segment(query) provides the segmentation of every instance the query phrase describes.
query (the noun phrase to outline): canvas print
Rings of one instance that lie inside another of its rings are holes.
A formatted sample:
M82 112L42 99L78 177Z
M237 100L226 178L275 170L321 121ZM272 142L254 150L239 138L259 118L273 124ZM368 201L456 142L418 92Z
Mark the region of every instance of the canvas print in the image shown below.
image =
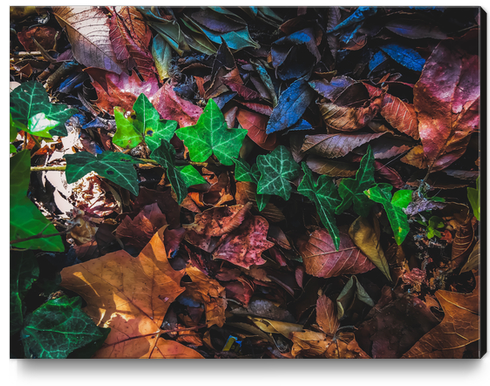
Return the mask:
M479 358L486 352L484 293L486 287L485 264L480 258L483 217L479 195L485 180L480 170L486 159L480 136L484 60L486 15L480 7L259 7L24 6L10 8L10 358L202 358L206 359L393 358Z

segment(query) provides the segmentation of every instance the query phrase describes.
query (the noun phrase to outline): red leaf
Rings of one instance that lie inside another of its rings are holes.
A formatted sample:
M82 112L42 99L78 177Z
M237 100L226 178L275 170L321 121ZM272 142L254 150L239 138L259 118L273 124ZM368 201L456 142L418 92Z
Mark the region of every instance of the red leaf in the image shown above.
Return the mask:
M87 72L92 79L92 84L95 88L97 93L98 99L95 103L101 109L111 115L113 115L114 106L118 106L130 111L138 96L143 93L149 98L155 94L158 90L158 81L154 78L149 79L145 82L141 81L134 71L130 76L125 73L118 74L108 71L95 68L87 68L83 70Z
M113 12L112 16L109 20L110 30L110 39L117 59L127 62L127 68L131 69L136 66L140 74L147 80L155 76L156 72L151 52L149 50L149 45L152 35L149 27L143 19L141 13L137 11L135 7L120 6L112 8Z
M247 269L253 264L260 265L266 262L261 256L262 252L274 246L274 244L266 239L269 224L265 218L258 216L249 216L241 225L241 226L220 240L220 244L213 254L213 258L226 260L234 264Z
M257 145L266 150L274 150L277 141L275 132L267 136L266 131L267 123L269 118L267 116L243 109L238 109L237 119L242 127L248 130L248 135Z
M480 95L479 56L470 52L476 52L477 48L471 45L478 41L477 37L478 31L472 30L461 38L449 39L440 42L434 50L424 66L421 76L414 88L414 104L419 120L419 132L425 154L433 171L442 170L462 156L466 149L471 133L479 129L480 119L479 113Z
M374 133L372 134L329 134L307 135L305 137L301 151L329 158L336 158L345 156L352 150L385 134L386 133Z
M52 50L56 43L56 37L57 31L53 27L41 26L36 26L16 33L20 43L22 44L26 51L35 51L39 50L33 40L34 38L45 50Z
M181 98L175 93L171 84L170 83L166 83L155 93L151 99L150 99L153 105L160 114L162 119L172 120L176 120L180 127L195 125L203 110L199 107Z
M373 264L354 244L348 234L344 230L340 229L340 244L338 252L336 250L331 237L325 230L321 229L313 232L306 243L299 247L299 251L303 259L307 273L319 277L329 278L346 274L355 274L368 272L376 267Z
M325 334L332 336L336 333L340 324L337 317L335 310L334 302L329 298L325 295L321 295L317 300L316 313L316 319L318 324Z
M413 105L405 102L398 98L389 94L385 94L381 110L381 114L392 127L403 133L408 135L417 140L419 139L418 124L417 115Z

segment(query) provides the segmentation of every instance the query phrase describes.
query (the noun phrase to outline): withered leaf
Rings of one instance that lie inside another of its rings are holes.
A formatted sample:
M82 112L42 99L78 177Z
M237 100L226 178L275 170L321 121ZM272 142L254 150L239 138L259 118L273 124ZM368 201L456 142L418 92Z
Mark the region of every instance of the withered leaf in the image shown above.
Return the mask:
M99 327L112 328L110 333L101 349L94 355L98 358L198 358L202 356L197 352L174 341L162 339L160 329L165 315L170 305L185 289L179 285L185 271L175 271L170 265L165 250L163 233L165 229L161 228L135 259L123 250L107 254L99 258L65 268L61 273L62 279L61 286L77 293L88 303L84 310Z

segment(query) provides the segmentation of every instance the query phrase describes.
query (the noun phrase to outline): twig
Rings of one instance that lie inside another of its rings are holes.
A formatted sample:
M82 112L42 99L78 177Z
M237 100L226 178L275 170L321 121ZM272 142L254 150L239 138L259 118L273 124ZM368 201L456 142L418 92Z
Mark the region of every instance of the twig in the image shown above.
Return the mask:
M61 165L63 166L47 166L31 167L31 172L40 171L65 171L66 169L66 165Z

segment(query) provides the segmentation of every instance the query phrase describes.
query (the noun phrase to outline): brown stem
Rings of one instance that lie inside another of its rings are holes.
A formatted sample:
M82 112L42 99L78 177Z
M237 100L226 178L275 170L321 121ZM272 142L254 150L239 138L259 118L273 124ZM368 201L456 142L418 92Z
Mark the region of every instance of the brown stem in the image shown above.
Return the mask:
M25 238L10 241L10 244L16 244L27 241L35 239L46 238L52 237L54 236L58 236L66 234L70 230L66 230L58 233L52 234L47 234L47 235L42 233L44 230L36 235L35 235Z

